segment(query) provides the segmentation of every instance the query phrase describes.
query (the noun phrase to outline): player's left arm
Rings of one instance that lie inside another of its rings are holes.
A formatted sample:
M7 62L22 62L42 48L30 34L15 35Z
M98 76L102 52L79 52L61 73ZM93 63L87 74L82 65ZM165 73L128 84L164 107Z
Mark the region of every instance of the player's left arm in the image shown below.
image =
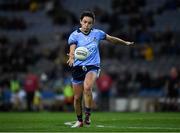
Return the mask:
M107 34L106 35L106 40L110 42L110 43L117 44L131 45L135 44L133 43L135 42L131 42L123 40L117 37L111 36Z

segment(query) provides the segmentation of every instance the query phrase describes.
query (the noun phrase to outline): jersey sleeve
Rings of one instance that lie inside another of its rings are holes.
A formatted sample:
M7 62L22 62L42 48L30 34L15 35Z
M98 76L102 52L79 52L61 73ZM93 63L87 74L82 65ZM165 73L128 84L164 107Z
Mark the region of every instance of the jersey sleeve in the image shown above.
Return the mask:
M100 30L99 31L99 36L100 40L105 40L106 38L106 33L104 31Z
M75 35L74 34L73 32L69 37L68 41L68 45L75 44L77 44L77 39Z

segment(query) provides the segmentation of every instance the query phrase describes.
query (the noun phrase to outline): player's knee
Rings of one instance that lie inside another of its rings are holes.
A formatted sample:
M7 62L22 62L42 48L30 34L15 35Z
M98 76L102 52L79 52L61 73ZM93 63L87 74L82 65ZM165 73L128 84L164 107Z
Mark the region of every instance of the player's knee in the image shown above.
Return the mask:
M85 86L84 89L85 92L91 92L91 88L93 87L90 86Z
M87 94L91 94L92 91L90 90L92 90L91 87L85 87L84 89L84 93Z
M84 91L91 92L92 87L91 84L85 83L84 84Z

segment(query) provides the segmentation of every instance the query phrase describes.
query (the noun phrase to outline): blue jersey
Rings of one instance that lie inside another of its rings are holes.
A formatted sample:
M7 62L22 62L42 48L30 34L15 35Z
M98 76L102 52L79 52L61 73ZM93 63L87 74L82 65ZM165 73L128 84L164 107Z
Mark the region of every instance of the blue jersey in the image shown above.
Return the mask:
M94 65L98 66L100 65L100 61L99 46L100 41L105 39L106 37L106 33L101 30L96 29L92 29L88 35L87 33L87 35L83 33L78 29L79 30L76 30L72 33L71 34L68 40L68 44L70 45L72 44L76 44L78 48L79 47L82 46L87 48L89 51L89 55L86 60L82 61L75 59L73 66L77 66L90 65Z

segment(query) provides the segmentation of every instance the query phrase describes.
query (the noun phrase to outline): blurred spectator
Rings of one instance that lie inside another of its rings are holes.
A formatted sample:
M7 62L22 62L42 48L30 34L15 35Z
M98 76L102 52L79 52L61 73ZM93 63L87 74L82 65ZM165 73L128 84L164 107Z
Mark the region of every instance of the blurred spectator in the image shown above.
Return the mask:
M73 106L74 94L73 89L70 83L68 83L66 84L65 85L63 89L64 99L65 108L64 106L65 111L72 111L73 110Z
M11 102L11 98L12 94L7 84L5 84L1 87L3 88L1 88L0 89L2 89L1 92L2 90L1 94L2 92L2 106L1 110L4 111L10 111L12 106Z
M150 45L146 44L143 46L142 55L143 53L143 58L147 61L152 61L154 58L154 54L153 49Z
M177 102L179 95L180 81L180 77L178 71L176 67L172 67L170 70L170 72L166 82L167 96L167 100L166 98L168 105L168 111L177 111L179 106L178 105L178 100Z
M108 110L109 106L109 100L110 92L112 85L113 81L110 75L104 71L102 71L100 76L97 80L96 85L97 83L97 87L99 91L100 104L101 102L100 106L100 109L104 110Z
M11 92L15 93L19 91L21 88L20 87L20 83L18 79L17 80L17 76L18 75L14 74L12 79L10 81L10 86Z
M35 92L33 100L33 110L35 111L39 111L43 110L42 98L40 90L37 89Z
M10 81L10 89L12 94L11 97L12 108L13 110L22 111L25 109L25 103L24 105L25 101L25 94L24 90L22 90L20 83L20 82L17 77L17 73L16 75L15 73Z
M26 76L25 79L24 84L24 88L26 92L27 107L28 111L32 111L33 109L33 101L36 90L39 89L39 80L38 76L34 73L30 71Z
M26 99L25 96L26 98L26 94L24 90L22 89L21 89L17 91L12 93L11 100L12 106L12 110L15 111L24 111L26 108L26 101L25 103Z
M36 12L37 11L39 7L37 6L39 6L37 2L35 1L31 1L33 2L30 2L29 8L30 12Z

